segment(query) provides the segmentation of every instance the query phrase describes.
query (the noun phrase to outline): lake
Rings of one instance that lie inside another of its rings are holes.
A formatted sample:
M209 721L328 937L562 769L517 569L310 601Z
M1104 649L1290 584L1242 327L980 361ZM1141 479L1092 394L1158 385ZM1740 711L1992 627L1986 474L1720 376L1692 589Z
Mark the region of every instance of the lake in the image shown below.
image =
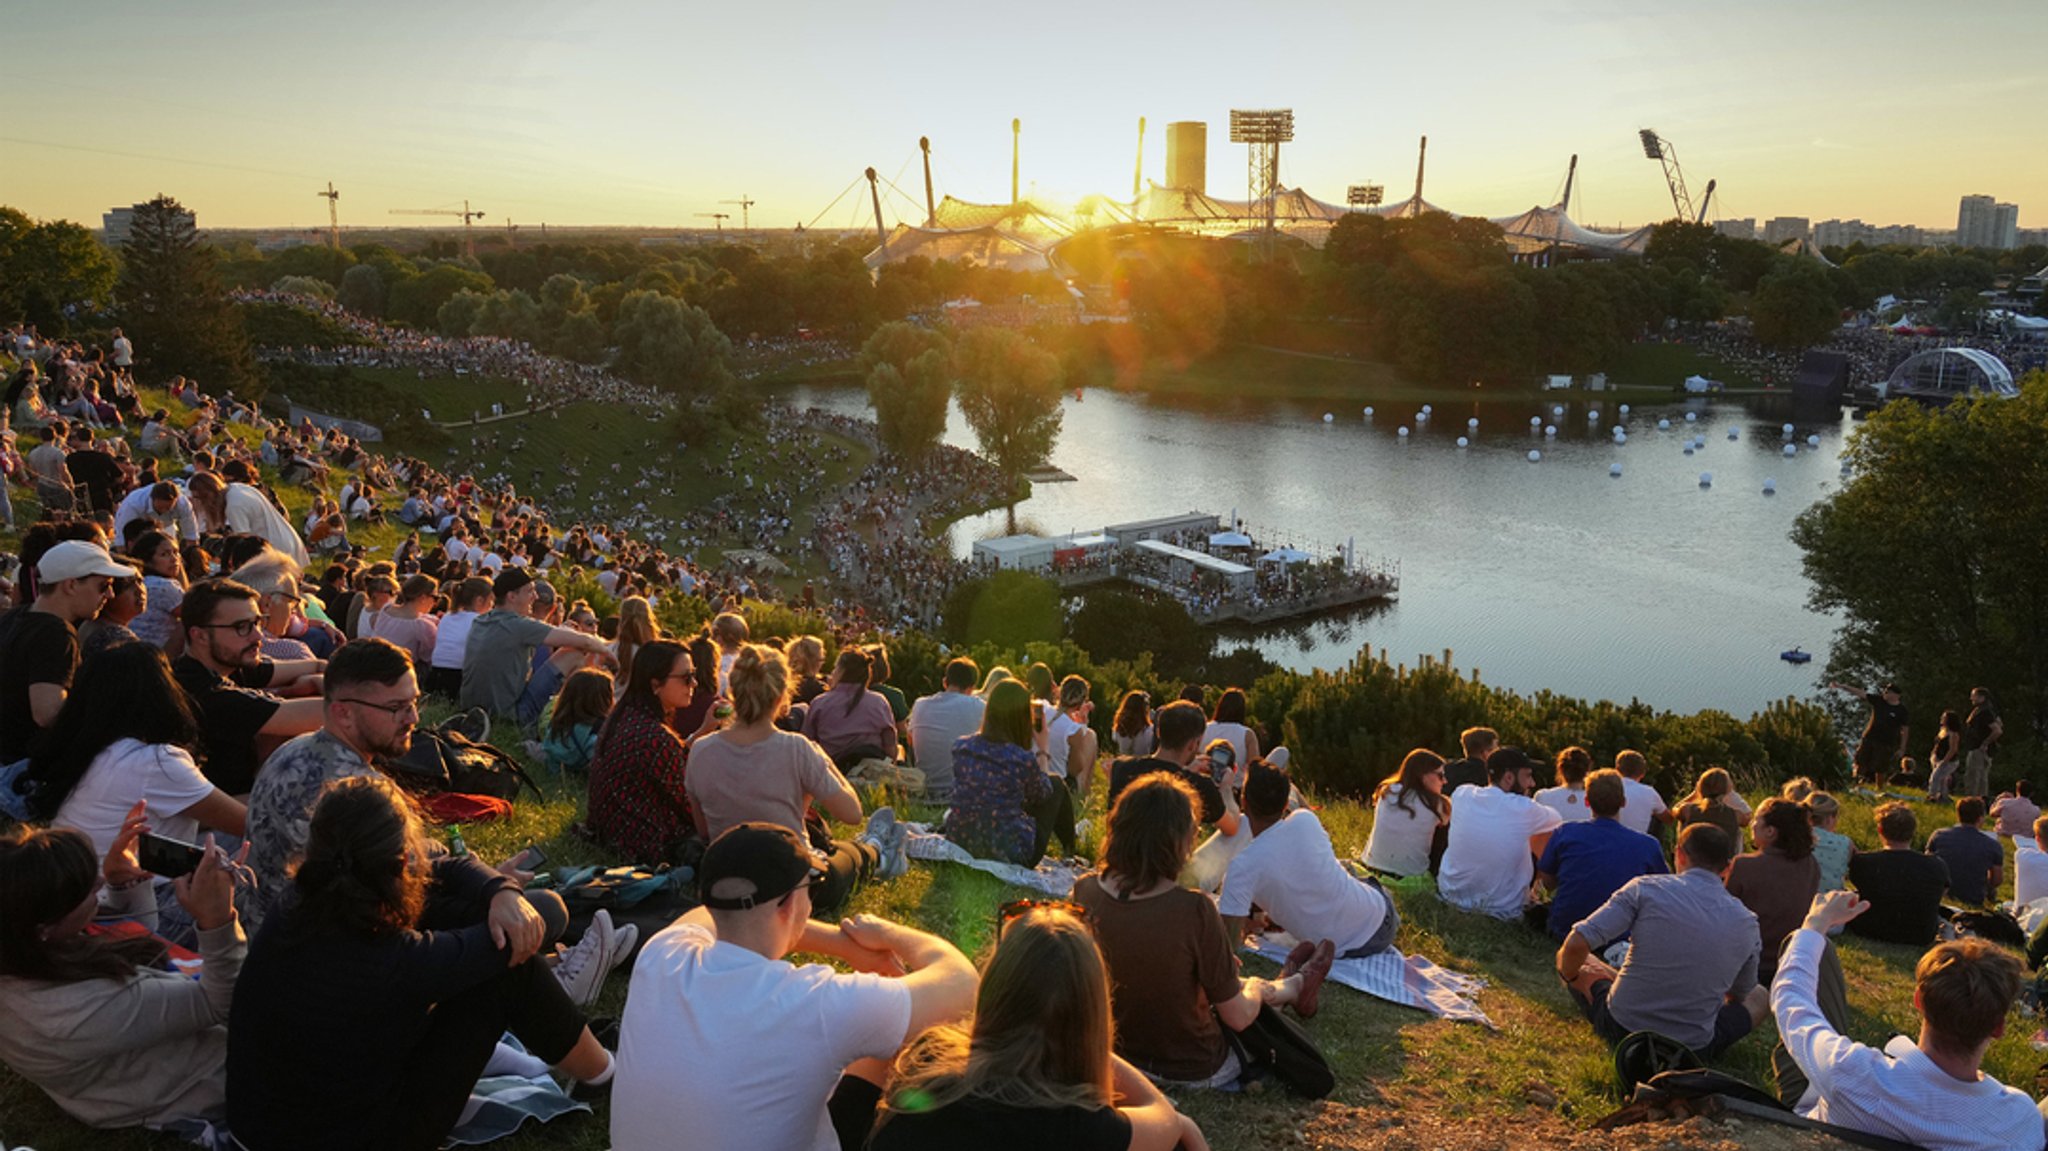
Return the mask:
M1692 398L1621 408L1597 393L1557 392L1540 400L1433 400L1430 418L1418 421L1419 403L1383 405L1368 419L1358 405L1205 401L1199 406L1098 389L1064 402L1064 426L1051 460L1076 482L1039 484L1018 510L1019 529L1058 534L1193 510L1238 516L1262 546L1289 544L1323 557L1353 538L1360 558L1383 556L1398 564L1402 593L1392 605L1238 636L1290 669L1339 668L1369 642L1403 663L1452 649L1457 664L1496 686L1645 703L1682 712L1715 707L1744 717L1774 699L1815 691L1837 621L1806 606L1810 587L1788 534L1796 515L1836 487L1849 416L1831 409L1797 414L1785 397ZM859 387L788 389L791 402L873 418ZM965 556L975 540L1006 533L1002 511L955 523L947 546ZM971 450L975 442L956 408L945 438ZM1795 645L1816 656L1803 668L1777 658ZM1797 455L1784 456L1786 422L1794 423Z

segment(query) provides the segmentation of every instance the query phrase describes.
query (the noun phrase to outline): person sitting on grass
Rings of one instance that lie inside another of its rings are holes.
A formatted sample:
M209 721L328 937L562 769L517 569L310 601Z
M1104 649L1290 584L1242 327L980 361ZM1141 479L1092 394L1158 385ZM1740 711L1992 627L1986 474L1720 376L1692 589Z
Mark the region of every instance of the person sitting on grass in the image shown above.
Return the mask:
M1731 861L1734 844L1719 827L1698 823L1680 832L1673 875L1646 875L1628 882L1590 916L1575 924L1557 954L1557 971L1598 1035L1612 1043L1643 1029L1662 1033L1710 1060L1752 1031L1768 1012L1768 992L1755 980L1761 946L1754 914L1726 891L1721 880ZM1619 972L1595 956L1597 952L1626 936L1631 942Z
M1851 860L1847 877L1869 908L1850 921L1849 931L1866 938L1921 947L1932 944L1942 921L1941 904L1950 884L1949 866L1939 858L1914 850L1918 818L1910 806L1896 801L1879 805L1872 814L1883 849L1875 852L1858 852Z
M1555 762L1557 786L1536 791L1532 796L1537 802L1556 810L1565 823L1584 822L1594 817L1586 805L1585 780L1593 768L1593 756L1582 747L1570 746L1559 753Z
M1218 905L1230 940L1244 939L1256 905L1274 924L1305 943L1326 945L1335 958L1354 959L1378 954L1391 946L1401 921L1391 896L1375 878L1356 879L1337 859L1328 834L1312 809L1287 810L1292 788L1288 773L1260 759L1248 765L1244 786L1244 804L1252 838L1227 865ZM1313 1015L1314 1000L1297 1006L1297 1015Z
M1486 769L1486 761L1499 746L1499 737L1494 729L1486 727L1472 727L1460 732L1461 758L1446 763L1445 794L1454 794L1458 788L1468 784L1486 787L1491 781Z
M977 857L1036 868L1055 836L1069 855L1076 851L1073 793L1039 769L1033 751L1032 718L1036 708L1025 687L1014 680L996 685L983 707L979 732L959 737L952 749L953 799L943 827L946 838Z
M1649 835L1629 829L1618 819L1625 806L1627 793L1622 775L1611 769L1601 769L1585 777L1584 801L1593 818L1581 823L1566 823L1551 836L1536 866L1538 880L1554 893L1544 912L1544 924L1554 939L1562 941L1576 924L1604 904L1620 888L1637 877L1668 873L1660 843Z
M1835 891L1815 897L1802 925L1787 941L1771 991L1771 1006L1790 1061L1780 1060L1779 1092L1804 1117L1936 1151L2002 1151L2043 1145L2043 1113L2027 1094L1984 1073L1981 1065L1992 1042L2002 1036L2023 978L2020 963L2013 955L1981 939L1943 942L1925 953L1916 965L1913 1004L1921 1020L1917 1038L1896 1035L1881 1051L1849 1039L1847 992L1827 936L1865 913L1870 906L1853 892Z
M261 657L259 594L253 589L234 580L215 578L191 585L180 610L180 626L186 636L184 653L173 665L173 672L198 714L207 755L202 767L206 777L229 796L248 796L264 756L288 738L318 729L324 705L316 698L287 699L264 688L291 690L302 683L316 691L324 689L322 660L269 660Z
M822 747L841 770L849 770L866 759L894 760L898 744L896 721L886 697L869 689L872 661L867 651L849 646L840 651L831 680L831 688L812 702L805 716L802 733Z
M198 927L199 977L168 965L165 943L144 931L104 932L90 928L107 892L109 911L147 916L156 911L150 875L138 866L134 845L149 826L138 802L101 861L85 833L69 828L41 829L19 826L0 833L0 1062L42 1090L72 1118L96 1128L146 1127L186 1131L223 1120L226 1110L227 1021L246 945L233 902L235 863L209 841L195 871L174 881L175 898Z
M1849 864L1855 853L1854 840L1836 830L1840 816L1840 803L1830 793L1813 788L1808 780L1802 777L1787 783L1781 791L1781 797L1803 804L1809 813L1814 837L1813 855L1820 869L1819 891L1840 890L1845 886Z
M983 970L970 1025L940 1025L915 1038L896 1059L868 1151L942 1151L971 1146L1015 1146L1097 1151L1201 1151L1208 1146L1198 1126L1128 1062L1114 1054L1110 983L1102 955L1077 905L1027 899L998 909L997 940Z
M589 764L588 827L599 841L631 860L644 863L681 862L681 845L696 829L687 792L687 769L690 745L717 730L722 721L707 711L700 727L686 737L669 726L676 712L690 703L697 673L688 650L671 640L653 640L636 647L624 694L606 720Z
M957 741L976 732L983 724L985 702L974 693L981 672L971 658L959 657L948 662L943 673L942 691L919 699L912 705L906 725L916 765L925 775L925 797L932 803L951 802L956 775L951 756ZM798 644L789 650L793 662Z
M2034 825L2042 811L2032 798L2032 785L2029 780L2021 779L2014 782L2011 790L2002 794L1992 803L1988 813L1995 821L1994 829L1997 835L2012 838L2018 841L2032 835Z
M864 914L833 925L813 920L812 894L827 868L797 829L747 821L728 829L707 848L698 873L703 904L648 940L635 964L623 1017L609 1132L614 1151L666 1151L680 1142L725 1151L859 1151L873 1125L888 1065L910 1037L965 1016L973 1006L978 978L971 963L944 938ZM853 971L784 962L793 951L840 960ZM736 700L747 695L750 657L743 653L732 671Z
M1640 751L1626 749L1616 754L1614 767L1624 778L1626 801L1618 818L1629 829L1652 835L1656 825L1675 823L1675 818L1660 792L1644 780L1648 767L1646 758Z
M259 931L242 969L229 1022L228 1122L245 1151L363 1148L432 1151L446 1140L503 1033L510 1030L529 1052L582 1084L600 1088L612 1079L613 1059L588 1028L569 992L542 959L567 923L562 902L531 904L510 879L470 856L448 856L431 843L409 799L390 780L374 775L341 780L330 787L316 805L290 895Z
M1553 808L1537 803L1525 793L1532 783L1533 763L1515 747L1501 747L1488 756L1486 766L1492 782L1487 786L1465 785L1452 796L1456 808L1439 874L1439 893L1445 902L1457 908L1503 919L1521 918L1534 877L1534 861L1563 820Z
M1809 811L1802 805L1778 796L1759 804L1750 831L1758 850L1738 856L1729 866L1726 889L1755 914L1761 945L1758 980L1766 985L1775 971L1776 957L1785 937L1794 929L1819 888L1820 868L1812 853L1813 838Z
M1732 843L1739 845L1742 839L1742 831L1753 819L1753 812L1734 788L1732 778L1725 768L1716 767L1705 770L1697 779L1691 795L1673 809L1674 820L1681 829L1697 822L1706 822L1721 829Z
M1229 836L1236 834L1241 819L1234 794L1221 787L1211 773L1193 768L1209 722L1198 704L1183 700L1169 704L1159 710L1155 726L1157 749L1152 756L1119 758L1111 762L1107 804L1113 808L1123 790L1144 776L1153 773L1170 774L1185 781L1197 794L1199 822Z
M1398 878L1426 874L1441 855L1452 813L1452 802L1444 792L1446 765L1440 754L1419 747L1406 754L1397 772L1381 782L1373 796L1374 808L1372 826L1364 858L1365 865L1377 872Z
M553 703L545 737L540 744L542 756L550 769L559 775L586 773L598 742L598 735L614 706L615 688L612 675L602 669L584 668L571 674Z
M1978 906L1988 903L2004 879L2004 848L1995 836L1980 826L1986 810L1984 800L1974 795L1967 795L1956 801L1957 824L1932 833L1927 842L1926 852L1946 863L1949 874L1949 895L1958 902Z
M1313 1013L1335 949L1310 943L1308 955L1292 956L1278 980L1240 979L1233 941L1213 901L1200 892L1181 887L1177 880L1193 852L1196 829L1194 790L1175 774L1147 773L1124 790L1109 815L1099 868L1077 880L1072 894L1094 926L1112 980L1116 1051L1155 1081L1167 1086L1229 1088L1247 1070L1224 1031L1251 1028L1266 1005L1294 1004L1299 1012Z

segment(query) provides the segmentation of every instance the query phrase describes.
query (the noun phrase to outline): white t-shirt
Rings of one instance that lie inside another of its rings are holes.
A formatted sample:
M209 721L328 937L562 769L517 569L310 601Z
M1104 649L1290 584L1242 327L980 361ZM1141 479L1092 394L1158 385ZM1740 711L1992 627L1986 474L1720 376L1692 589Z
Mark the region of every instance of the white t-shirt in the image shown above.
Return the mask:
M1255 902L1276 922L1301 939L1331 939L1340 956L1366 943L1385 921L1386 901L1379 891L1353 878L1335 858L1330 839L1314 812L1304 809L1290 813L1252 839L1229 864L1219 898L1219 910L1224 916L1247 917Z
M1235 753L1237 765L1241 767L1248 763L1249 730L1244 724L1211 722L1207 725L1201 738L1200 747L1206 749L1212 740L1223 739L1231 743Z
M1535 871L1528 838L1555 829L1563 821L1554 809L1490 785L1465 784L1453 793L1453 818L1439 876L1439 893L1447 904L1509 920L1520 916Z
M1540 790L1534 796L1535 801L1555 810L1564 822L1583 822L1592 818L1592 814L1586 802L1584 787L1558 786Z
M471 627L479 613L472 611L451 611L440 619L432 660L432 667L454 670L463 670L466 643Z
M1653 787L1641 781L1624 777L1625 806L1617 815L1618 821L1633 830L1649 835L1656 816L1666 811L1667 806L1660 793Z
M1085 729L1085 725L1072 718L1070 714L1063 712L1056 712L1047 719L1047 748L1050 758L1043 766L1047 774L1055 778L1064 780L1068 777L1069 740L1073 735Z
M2035 901L2048 897L2048 853L2042 852L2032 836L2012 837L2015 848L2014 862L2015 904L2022 908Z
M116 366L123 367L131 366L133 361L132 341L122 335L112 340L113 360Z
M197 843L202 832L196 819L181 814L215 792L187 750L171 744L145 744L133 738L123 738L111 744L95 758L61 805L52 823L82 831L92 839L96 858L103 858L117 837L128 810L139 799L146 803L146 814L153 834L189 843Z
M1404 808L1399 802L1404 789L1400 783L1391 785L1375 806L1373 823L1364 859L1368 866L1400 876L1412 876L1427 872L1433 839L1438 822L1436 814L1416 798Z
M821 965L795 966L716 939L711 930L695 923L678 923L658 933L642 948L631 977L611 1098L611 1140L614 1151L662 1151L681 1146L737 1151L837 1151L839 1145L825 1106L846 1066L860 1057L891 1058L908 1036L911 996L902 982L866 974L843 974Z

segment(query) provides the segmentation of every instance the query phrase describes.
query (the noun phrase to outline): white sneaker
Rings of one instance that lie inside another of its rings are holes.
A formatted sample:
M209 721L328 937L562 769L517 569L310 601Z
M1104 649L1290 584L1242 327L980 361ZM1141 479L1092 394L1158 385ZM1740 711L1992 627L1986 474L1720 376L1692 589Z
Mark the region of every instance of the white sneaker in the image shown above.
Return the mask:
M892 808L885 806L877 809L872 813L861 836L875 847L879 858L874 874L876 879L887 880L897 878L907 873L909 866L907 854L907 829L898 820Z
M625 965L632 958L640 936L640 930L637 924L629 923L614 929L611 942L610 970L617 970Z
M554 973L578 1008L586 1012L593 1006L601 993L605 977L614 966L613 942L617 933L607 910L600 909L595 914L592 922L576 945L563 950Z

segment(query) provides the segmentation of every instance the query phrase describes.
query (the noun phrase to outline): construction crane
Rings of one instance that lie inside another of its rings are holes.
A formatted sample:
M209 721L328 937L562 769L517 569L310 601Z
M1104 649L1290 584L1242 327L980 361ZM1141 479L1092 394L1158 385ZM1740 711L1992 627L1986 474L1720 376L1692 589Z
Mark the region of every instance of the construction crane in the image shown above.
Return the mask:
M743 231L750 231L750 226L748 214L750 208L757 202L751 199L747 194L743 192L741 199L720 201L721 204L736 205L742 208Z
M508 248L516 248L516 235L519 225L515 224L508 216L505 220Z
M1677 219L1684 221L1694 221L1703 215L1704 206L1700 212L1695 212L1673 144L1663 139L1653 130L1645 128L1638 132L1646 157L1660 162L1668 185Z
M473 259L475 254L472 230L472 222L483 219L486 213L479 209L472 209L465 198L462 210L449 209L389 210L396 215L427 216L450 216L461 217L463 224L464 257Z
M339 194L330 181L324 191L317 191L316 196L328 199L330 204L330 222L329 245L332 250L338 251L340 247L338 228L338 202Z
M730 218L730 214L721 212L702 212L694 214L700 218L714 218L717 232L722 235L723 222Z

